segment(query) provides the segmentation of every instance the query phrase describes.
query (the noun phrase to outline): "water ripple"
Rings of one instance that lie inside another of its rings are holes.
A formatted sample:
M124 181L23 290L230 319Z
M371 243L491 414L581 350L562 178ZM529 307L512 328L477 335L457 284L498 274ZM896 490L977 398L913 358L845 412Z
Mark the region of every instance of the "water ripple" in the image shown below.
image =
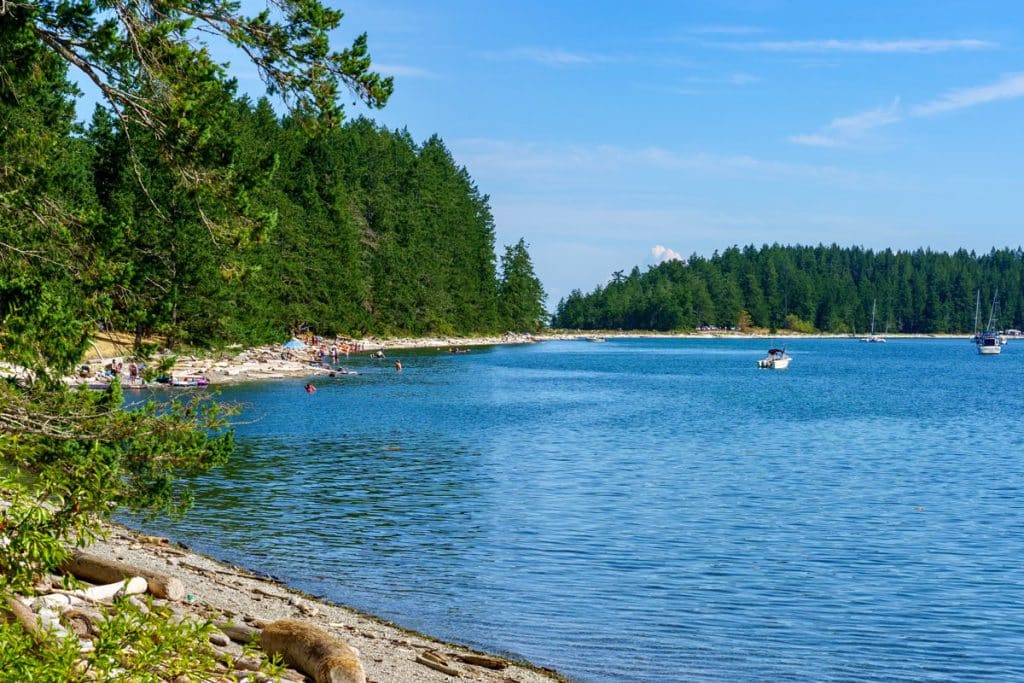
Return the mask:
M228 388L225 398L247 402L261 419L238 430L242 451L225 469L197 481L198 508L182 522L161 521L154 528L213 554L275 574L300 588L439 636L555 667L580 681L773 680L1017 680L1024 677L1024 468L1020 461L1024 397L1011 380L1024 372L1024 349L1011 344L999 358L979 358L964 341L893 341L882 348L845 341L793 340L794 365L782 374L754 369L765 344L755 341L610 340L607 344L556 343L486 350L463 356L422 352L404 354L402 375L364 361L358 376L320 383L317 395L306 396L299 381Z

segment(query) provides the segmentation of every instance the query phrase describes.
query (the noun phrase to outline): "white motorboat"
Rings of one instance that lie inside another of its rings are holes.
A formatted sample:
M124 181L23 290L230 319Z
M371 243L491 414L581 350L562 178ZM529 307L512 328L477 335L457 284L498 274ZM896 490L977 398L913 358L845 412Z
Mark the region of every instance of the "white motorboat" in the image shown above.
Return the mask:
M789 365L791 361L791 357L785 352L785 349L773 348L768 350L768 353L766 357L758 361L758 368L769 369L786 369Z

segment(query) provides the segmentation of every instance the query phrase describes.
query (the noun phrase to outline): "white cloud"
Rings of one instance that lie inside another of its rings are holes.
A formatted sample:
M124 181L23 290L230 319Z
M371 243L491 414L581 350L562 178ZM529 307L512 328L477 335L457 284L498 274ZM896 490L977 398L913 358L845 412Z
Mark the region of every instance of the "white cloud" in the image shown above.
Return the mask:
M421 78L432 79L437 78L437 75L426 69L414 66L391 64L382 64L374 63L373 69L386 76L390 76L410 78Z
M716 45L735 49L787 53L805 52L826 53L859 53L882 54L905 53L930 53L992 49L997 48L999 44L988 41L973 39L915 39L893 40L846 40L828 39L818 40L764 41L740 43L722 43Z
M766 32L764 28L751 26L739 25L711 25L709 26L698 26L685 29L685 33L697 35L748 35L764 33Z
M672 249L659 244L655 246L651 249L651 255L655 265L663 263L667 261L682 261L684 260L680 254Z
M863 140L872 130L899 122L903 117L898 97L889 105L847 116L836 118L817 133L791 136L789 140L797 144L812 146L831 147L843 147Z
M706 77L694 76L687 79L688 83L743 86L759 82L759 78L750 74L740 72L718 77Z
M800 145L827 147L844 147L864 140L870 132L878 128L900 122L906 119L922 118L1003 100L1024 97L1024 71L1005 75L999 80L991 84L954 90L928 102L910 107L905 114L898 98L893 100L892 104L857 114L837 118L816 133L789 136L789 141Z
M521 47L503 51L487 52L483 54L485 58L498 61L526 61L548 66L575 66L603 62L614 61L609 57L600 55L572 52L561 49L534 47Z
M919 117L929 116L950 111L971 107L996 101L1024 96L1024 73L1006 74L1002 79L994 83L977 87L954 90L934 100L915 107L911 109L912 115Z
M471 168L475 174L498 174L506 176L543 178L574 179L585 185L598 175L609 176L646 170L709 173L731 176L752 177L773 179L786 178L812 179L841 184L857 183L863 180L861 176L831 165L811 165L764 159L746 155L725 156L705 153L683 154L661 147L649 146L630 148L612 145L583 146L579 145L547 145L525 141L510 141L475 138L453 140L450 145L459 163Z

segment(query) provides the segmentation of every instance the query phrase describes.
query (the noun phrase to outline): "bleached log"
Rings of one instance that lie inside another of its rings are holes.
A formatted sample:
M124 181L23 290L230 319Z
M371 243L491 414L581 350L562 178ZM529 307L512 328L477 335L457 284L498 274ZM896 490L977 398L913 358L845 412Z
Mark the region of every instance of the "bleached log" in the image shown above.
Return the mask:
M100 601L112 598L118 595L136 595L144 593L148 590L148 580L140 576L134 576L126 580L102 585L93 586L86 589L80 589L68 592L68 596L93 601Z
M269 654L280 654L288 664L312 677L315 683L366 683L366 673L356 650L343 641L319 629L299 621L286 619L272 622L263 629L260 639L261 648Z
M173 601L181 601L185 596L185 589L180 579L156 572L131 566L124 563L88 553L79 550L74 553L73 557L62 565L62 570L81 579L106 583L119 582L132 577L143 577L147 583L148 591L157 597Z

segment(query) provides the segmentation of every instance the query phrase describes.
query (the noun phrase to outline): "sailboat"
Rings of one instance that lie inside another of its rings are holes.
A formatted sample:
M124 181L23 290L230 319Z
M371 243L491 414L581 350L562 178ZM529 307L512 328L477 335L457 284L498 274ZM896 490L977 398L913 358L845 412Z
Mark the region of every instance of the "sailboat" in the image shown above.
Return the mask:
M978 292L976 304L975 329L974 340L979 354L984 355L997 355L1001 353L1002 347L998 334L994 328L994 322L998 293L998 288L994 295L990 310L990 314L987 326L984 330L978 332L978 327L980 308L980 289Z
M865 342L884 343L888 340L883 336L875 335L875 322L876 306L877 300L873 300L871 323L871 331L869 336L861 339Z

